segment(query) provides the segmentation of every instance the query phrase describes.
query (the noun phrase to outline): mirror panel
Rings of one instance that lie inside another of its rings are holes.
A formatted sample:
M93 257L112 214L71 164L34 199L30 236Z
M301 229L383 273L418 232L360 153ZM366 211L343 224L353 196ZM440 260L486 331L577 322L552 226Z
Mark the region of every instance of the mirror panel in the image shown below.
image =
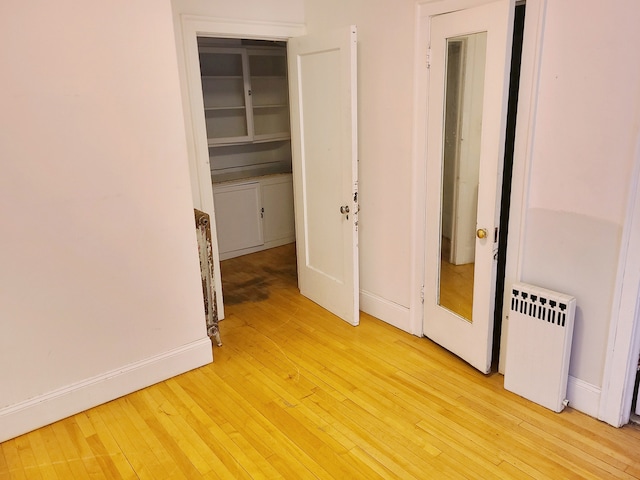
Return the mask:
M471 322L473 305L475 248L476 242L476 217L478 201L478 181L480 160L487 32L481 32L447 39L442 172L442 190L440 224L441 242L438 304Z

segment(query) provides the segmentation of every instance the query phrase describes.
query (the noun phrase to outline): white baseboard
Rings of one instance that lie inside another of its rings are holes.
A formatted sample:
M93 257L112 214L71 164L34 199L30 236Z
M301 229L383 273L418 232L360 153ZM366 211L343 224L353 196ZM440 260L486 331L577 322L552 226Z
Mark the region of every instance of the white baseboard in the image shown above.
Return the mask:
M211 340L207 337L192 343L68 386L53 391L37 397L0 409L0 443L7 440L122 396L209 363L213 360Z
M290 236L274 240L264 242L264 244L254 247L250 247L238 250L220 253L220 261L222 261L241 256L254 253L265 250L281 246L295 242L295 236Z
M574 377L569 376L567 387L567 398L569 401L569 406L586 414L597 418L599 410L599 406L601 393L601 388L583 381Z
M362 290L360 292L360 309L364 312L388 323L400 329L410 333L410 309L403 306L382 298L372 293Z

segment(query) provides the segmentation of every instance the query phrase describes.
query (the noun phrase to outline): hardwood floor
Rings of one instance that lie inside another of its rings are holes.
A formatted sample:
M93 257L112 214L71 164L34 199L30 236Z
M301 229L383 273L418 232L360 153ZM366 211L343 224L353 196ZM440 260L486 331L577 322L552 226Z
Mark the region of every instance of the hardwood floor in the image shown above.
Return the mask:
M227 317L220 325L224 347L214 349L214 363L0 444L0 479L68 479L97 478L118 479L279 478L398 479L640 478L640 428L631 425L617 430L569 408L558 415L504 390L501 375L484 376L428 340L407 334L363 313L360 327L353 328L297 294L294 263L283 263L292 258L293 246L286 247L224 262L223 274L230 299L233 281L243 285L245 300L226 303ZM247 271L255 268L259 274L252 280Z

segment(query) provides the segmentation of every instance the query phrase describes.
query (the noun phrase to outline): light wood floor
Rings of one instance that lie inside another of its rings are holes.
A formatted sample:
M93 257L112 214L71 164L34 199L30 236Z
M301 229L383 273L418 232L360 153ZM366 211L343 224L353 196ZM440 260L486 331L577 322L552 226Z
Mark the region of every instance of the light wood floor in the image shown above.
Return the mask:
M227 282L240 284L249 300L227 305L227 318L221 324L223 347L214 349L214 363L4 443L0 445L0 479L59 479L105 478L112 479L284 478L399 479L640 478L640 429L631 425L617 430L569 408L558 415L503 390L501 375L484 376L428 340L411 336L363 313L360 327L351 327L297 294L294 264L271 265L270 256L283 263L293 252L291 246L223 263ZM251 281L248 270L255 269L258 275Z

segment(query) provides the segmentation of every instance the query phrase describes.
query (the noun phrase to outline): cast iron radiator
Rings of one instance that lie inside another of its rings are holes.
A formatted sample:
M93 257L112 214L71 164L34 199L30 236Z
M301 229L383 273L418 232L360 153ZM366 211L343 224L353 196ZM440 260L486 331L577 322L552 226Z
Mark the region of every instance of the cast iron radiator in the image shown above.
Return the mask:
M208 336L214 340L218 346L222 346L218 325L217 303L214 279L214 265L213 261L210 219L208 214L194 208L201 274L206 322Z

